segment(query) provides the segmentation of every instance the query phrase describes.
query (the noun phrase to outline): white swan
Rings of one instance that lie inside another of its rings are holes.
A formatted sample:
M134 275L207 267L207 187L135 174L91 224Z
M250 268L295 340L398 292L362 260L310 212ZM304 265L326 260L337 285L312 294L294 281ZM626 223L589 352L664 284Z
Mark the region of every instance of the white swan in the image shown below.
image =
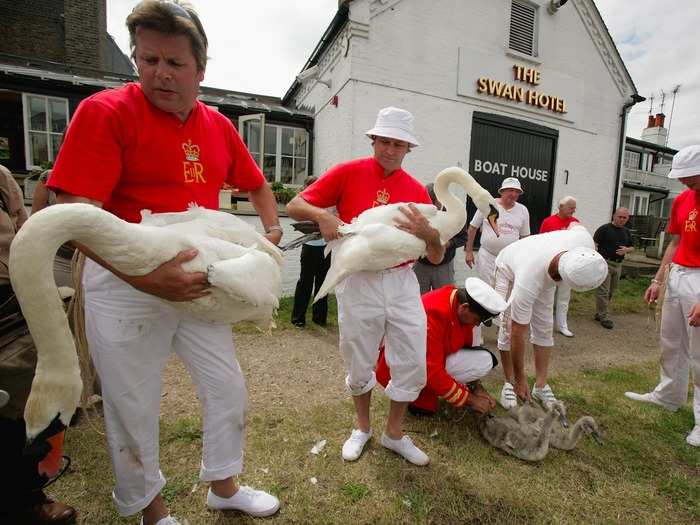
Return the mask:
M417 237L396 227L396 220L405 218L399 209L407 203L397 203L371 208L358 215L350 224L343 224L337 228L342 237L328 243L326 250L332 252L331 266L315 300L320 299L350 274L360 271L377 271L393 267L409 260L415 260L426 253L426 243ZM466 205L452 194L448 188L453 183L461 185L487 219L494 230L498 234L496 222L498 215L495 205L495 199L473 179L471 175L461 168L451 167L442 171L437 175L434 185L434 190L437 198L447 211L439 211L435 206L426 204L415 204L418 209L440 233L441 242L446 243L464 227L467 219Z
M201 319L231 322L249 320L268 327L281 291L280 267L283 258L278 249L243 221L229 214L193 207L188 212L165 214L143 213L144 224L128 223L95 206L75 203L54 205L32 215L19 231L11 246L9 265L11 281L36 346L38 357L36 372L25 411L27 435L31 440L49 426L56 417L67 426L79 402L82 385L74 342L52 275L53 257L60 245L71 240L79 241L118 270L128 275L145 275L183 250L197 248L198 256L182 265L185 271L209 271L211 295L194 301L169 303Z

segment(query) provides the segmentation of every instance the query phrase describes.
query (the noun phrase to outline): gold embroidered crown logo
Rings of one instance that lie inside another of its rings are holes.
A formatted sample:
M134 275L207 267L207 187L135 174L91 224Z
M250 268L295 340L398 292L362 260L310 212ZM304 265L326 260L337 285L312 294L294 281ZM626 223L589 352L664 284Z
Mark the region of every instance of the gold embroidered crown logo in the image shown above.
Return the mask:
M379 203L386 204L388 203L390 198L390 194L384 189L377 191L377 200Z
M199 159L200 149L198 145L191 143L191 139L188 139L187 143L182 143L182 147L185 153L185 156L188 161L198 161Z
M695 221L696 217L697 217L698 213L697 209L694 209L689 213L688 218L691 221Z

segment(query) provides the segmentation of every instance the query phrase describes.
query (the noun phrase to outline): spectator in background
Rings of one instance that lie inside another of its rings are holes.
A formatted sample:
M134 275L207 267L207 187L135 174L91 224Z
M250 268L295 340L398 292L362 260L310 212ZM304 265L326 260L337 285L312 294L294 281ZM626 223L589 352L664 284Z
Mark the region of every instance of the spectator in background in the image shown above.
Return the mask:
M70 243L64 243L58 250L54 259L54 276L57 286L73 287L71 263L75 249ZM48 206L56 204L56 194L45 185L51 173L51 170L45 170L40 176L37 182L33 195L31 213L33 214Z
M576 210L576 199L571 196L565 196L559 201L558 208L558 212L544 219L541 225L539 233L546 233L548 232L567 229L573 222L580 222L573 215ZM567 337L573 337L573 334L568 327L568 312L571 293L571 288L561 281L557 287L555 302L555 329Z
M19 524L25 523L35 525L60 524L65 525L75 523L76 513L75 508L48 498L42 489L49 480L39 473L38 462L43 458L33 457L24 453L26 441L25 422L23 418L24 409L30 390L36 364L36 352L30 334L25 334L9 341L0 350L0 461L5 482L0 493L0 523ZM10 172L0 164L0 320L19 311L9 279L8 255L10 245L16 233L27 219L22 191Z
M492 228L483 228L484 217L480 210L476 211L469 225L467 242L465 249L465 262L471 268L475 261L473 247L477 231L481 228L481 236L480 247L477 253L476 261L478 276L489 285L494 286L495 259L503 248L521 239L530 235L530 219L528 209L517 201L523 191L519 180L513 176L504 179L499 190L500 197L497 199L499 236L496 236ZM483 340L480 326L475 329L474 339L476 344L482 344ZM493 323L499 324L496 318Z
M453 285L455 272L453 260L458 247L464 246L467 235L465 225L460 232L448 241L445 248L445 254L442 261L438 264L434 264L429 261L427 257L422 257L415 263L414 268L419 283L421 295L426 293L431 290L439 289L447 285ZM434 205L441 210L442 205L435 195L433 183L428 183L426 188Z
M304 327L306 323L306 311L312 295L317 293L323 282L330 265L330 255L325 256L324 252L327 242L322 238L306 242L302 247L300 258L300 276L296 286L291 321L296 327ZM327 295L312 304L312 321L319 326L326 326L327 322L328 302ZM307 188L318 179L314 175L306 178L302 190Z
M660 365L660 380L653 392L645 393L626 392L625 396L634 400L654 404L673 412L687 403L689 376L694 382L693 410L694 414L694 427L685 440L692 447L700 447L700 242L700 218L698 214L700 207L700 144L681 149L674 157L668 178L680 180L688 189L674 199L668 229L671 239L662 259L660 267L645 294L645 300L649 303L655 303L660 296L662 287L665 283L665 293L662 307L660 340L661 348Z
M611 222L598 228L593 237L598 251L608 263L608 276L598 288L596 294L596 311L595 318L604 328L612 329L615 323L610 319L608 310L611 299L619 281L624 257L633 251L631 234L625 225L629 219L630 214L627 208L621 207L616 210Z

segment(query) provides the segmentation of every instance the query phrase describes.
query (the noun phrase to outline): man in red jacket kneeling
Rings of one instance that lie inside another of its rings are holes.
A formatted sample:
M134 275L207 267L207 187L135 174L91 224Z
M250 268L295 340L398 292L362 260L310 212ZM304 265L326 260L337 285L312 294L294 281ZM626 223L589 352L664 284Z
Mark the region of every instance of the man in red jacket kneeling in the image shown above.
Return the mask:
M409 411L416 415L428 415L437 412L439 399L444 399L455 407L469 406L480 416L494 409L496 402L477 381L498 364L495 356L484 347L472 347L474 327L484 322L490 325L490 320L505 310L508 305L495 290L478 278L467 278L464 289L449 285L422 295L422 301L427 317L427 344L426 348L427 382L417 399L408 406ZM377 381L386 387L390 380L391 363L387 363L382 344L376 370Z

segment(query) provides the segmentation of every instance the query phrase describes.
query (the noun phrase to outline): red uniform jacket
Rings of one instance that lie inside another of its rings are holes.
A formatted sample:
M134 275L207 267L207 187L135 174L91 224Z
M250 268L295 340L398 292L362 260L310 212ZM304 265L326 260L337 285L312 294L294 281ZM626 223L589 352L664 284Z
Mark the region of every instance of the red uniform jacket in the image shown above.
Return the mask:
M456 287L449 285L422 295L423 305L427 315L427 341L426 350L427 380L426 385L412 405L431 411L436 411L438 407L438 398L442 398L456 406L463 406L469 395L469 389L454 380L445 369L445 365L447 356L472 345L472 339L474 326L461 324L457 315L458 302L456 296ZM386 363L382 346L376 369L376 376L379 383L386 387L390 379L390 371Z

